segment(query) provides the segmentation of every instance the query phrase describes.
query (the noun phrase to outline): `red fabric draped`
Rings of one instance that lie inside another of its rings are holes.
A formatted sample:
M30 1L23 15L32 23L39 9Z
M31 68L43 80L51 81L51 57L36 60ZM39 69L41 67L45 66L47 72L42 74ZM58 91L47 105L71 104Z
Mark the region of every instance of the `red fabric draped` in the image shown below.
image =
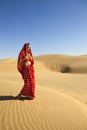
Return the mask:
M18 70L21 74L24 80L24 85L21 91L20 92L21 95L35 97L35 80L34 71L34 67L33 64L34 66L34 61L32 57L32 59L30 58L27 59L31 62L31 65L29 66L25 66L23 62L21 64L20 61L22 61L23 57L26 56L26 45L25 43L22 49L19 54L18 58L18 62L17 66ZM31 48L28 53L32 56L32 53Z

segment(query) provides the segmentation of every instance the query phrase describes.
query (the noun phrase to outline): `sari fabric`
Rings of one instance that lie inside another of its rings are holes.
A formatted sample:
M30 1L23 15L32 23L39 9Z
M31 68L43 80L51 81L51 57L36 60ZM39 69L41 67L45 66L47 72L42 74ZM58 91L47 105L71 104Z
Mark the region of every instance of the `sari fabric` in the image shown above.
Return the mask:
M21 91L20 92L21 95L26 96L35 97L35 83L34 68L34 63L33 56L32 59L29 57L28 56L28 60L31 64L28 66L25 65L23 61L23 57L27 56L26 55L26 51L25 47L26 49L26 44L25 44L19 54L18 58L18 62L17 66L18 70L21 74L24 81L24 85ZM31 49L30 49L28 53L32 56L32 54Z

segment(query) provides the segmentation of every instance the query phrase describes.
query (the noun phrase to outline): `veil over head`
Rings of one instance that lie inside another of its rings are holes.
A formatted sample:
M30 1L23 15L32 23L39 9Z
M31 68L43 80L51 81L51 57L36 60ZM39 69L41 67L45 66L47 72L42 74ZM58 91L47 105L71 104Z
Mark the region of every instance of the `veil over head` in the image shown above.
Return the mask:
M29 44L30 46L30 43L25 43L19 54L18 59L22 59L24 55L25 57L26 54L26 45ZM32 52L30 47L29 52L32 57Z

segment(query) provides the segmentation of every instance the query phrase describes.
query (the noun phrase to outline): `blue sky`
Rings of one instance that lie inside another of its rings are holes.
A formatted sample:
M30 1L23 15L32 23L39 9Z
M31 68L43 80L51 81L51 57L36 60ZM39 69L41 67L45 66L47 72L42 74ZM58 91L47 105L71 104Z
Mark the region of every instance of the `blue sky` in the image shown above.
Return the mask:
M35 55L48 54L59 54L74 55L78 55L87 54L87 1L85 0L0 0L0 59L7 58L15 58L17 57L19 52L23 46L25 42L30 42L34 57Z

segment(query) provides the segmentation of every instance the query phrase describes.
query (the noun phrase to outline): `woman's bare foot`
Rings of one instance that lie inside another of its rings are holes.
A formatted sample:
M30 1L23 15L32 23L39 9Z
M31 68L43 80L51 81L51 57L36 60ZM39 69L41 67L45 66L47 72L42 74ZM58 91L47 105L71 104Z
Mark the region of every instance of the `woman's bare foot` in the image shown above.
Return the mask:
M21 96L20 92L16 97L16 98L20 98Z

